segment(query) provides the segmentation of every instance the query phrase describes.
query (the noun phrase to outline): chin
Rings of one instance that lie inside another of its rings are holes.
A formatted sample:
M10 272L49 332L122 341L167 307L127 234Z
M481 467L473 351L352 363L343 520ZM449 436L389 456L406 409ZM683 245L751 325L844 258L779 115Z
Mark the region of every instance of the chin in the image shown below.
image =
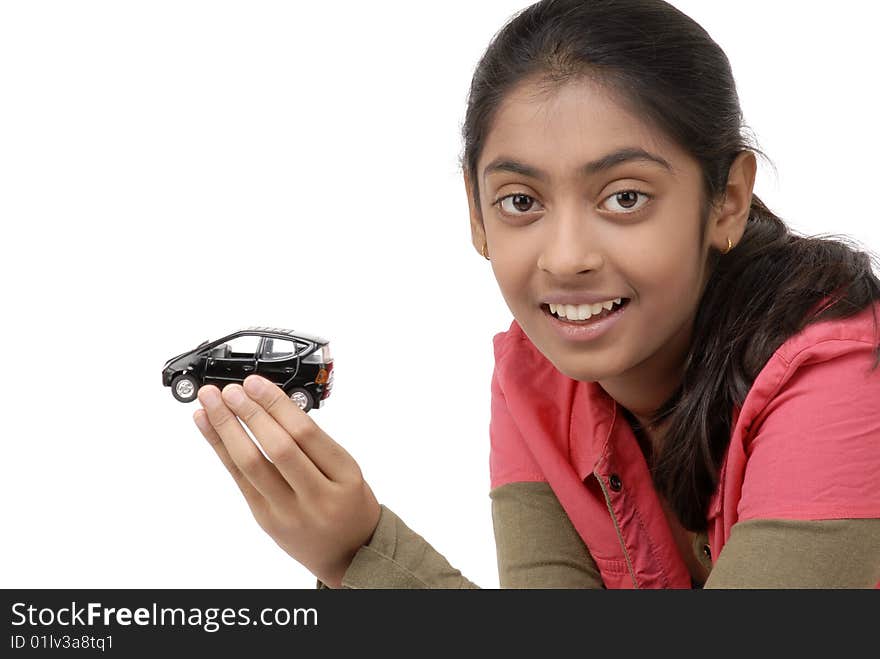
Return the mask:
M618 370L607 368L586 367L581 364L574 364L567 360L561 363L557 361L551 360L558 371L570 378L577 381L592 382L604 380L615 376L619 374Z
M589 382L598 381L619 375L624 369L619 366L619 360L608 354L601 354L610 352L612 348L607 347L597 353L590 354L586 353L578 354L566 350L558 344L558 339L553 336L543 334L523 327L523 330L537 348L554 366L559 372L574 380Z

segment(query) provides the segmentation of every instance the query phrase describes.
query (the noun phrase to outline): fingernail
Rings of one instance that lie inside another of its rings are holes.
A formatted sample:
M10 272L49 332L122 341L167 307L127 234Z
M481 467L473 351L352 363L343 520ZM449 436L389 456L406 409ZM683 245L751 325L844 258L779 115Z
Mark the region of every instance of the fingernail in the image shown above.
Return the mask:
M224 397L230 402L235 405L238 405L242 403L244 399L243 393L240 387L235 386L231 386L224 389Z
M253 376L245 380L244 384L245 390L249 393L254 395L258 395L262 393L265 389L265 385L261 378L257 376Z

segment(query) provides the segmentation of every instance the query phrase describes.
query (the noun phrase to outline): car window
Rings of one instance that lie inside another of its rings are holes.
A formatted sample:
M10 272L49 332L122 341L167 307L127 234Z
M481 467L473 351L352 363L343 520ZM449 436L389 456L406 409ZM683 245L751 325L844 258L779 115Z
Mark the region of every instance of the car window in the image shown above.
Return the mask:
M261 359L268 360L291 358L298 350L297 346L293 341L279 338L267 338L264 345Z
M260 337L253 335L244 335L232 339L226 343L229 349L225 351L228 358L254 358L259 345Z

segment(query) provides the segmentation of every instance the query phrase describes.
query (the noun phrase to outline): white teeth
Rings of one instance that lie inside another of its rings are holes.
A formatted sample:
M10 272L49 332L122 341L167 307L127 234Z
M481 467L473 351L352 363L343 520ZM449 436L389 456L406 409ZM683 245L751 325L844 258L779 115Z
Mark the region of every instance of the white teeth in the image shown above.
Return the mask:
M613 306L621 304L623 298L616 298L616 299L594 304L574 305L556 304L550 303L549 306L551 314L555 314L562 318L566 318L572 320L586 320L595 315L600 313L604 310L611 310Z

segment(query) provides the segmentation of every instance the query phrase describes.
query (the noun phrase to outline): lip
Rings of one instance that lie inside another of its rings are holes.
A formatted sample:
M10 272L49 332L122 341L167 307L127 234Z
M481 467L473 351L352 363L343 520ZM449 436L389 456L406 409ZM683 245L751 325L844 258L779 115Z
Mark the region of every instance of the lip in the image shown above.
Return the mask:
M627 312L631 300L627 300L623 306L616 309L614 313L602 319L577 324L559 319L550 313L547 305L542 305L540 309L553 331L561 338L566 341L585 342L594 340L604 335L611 330Z

